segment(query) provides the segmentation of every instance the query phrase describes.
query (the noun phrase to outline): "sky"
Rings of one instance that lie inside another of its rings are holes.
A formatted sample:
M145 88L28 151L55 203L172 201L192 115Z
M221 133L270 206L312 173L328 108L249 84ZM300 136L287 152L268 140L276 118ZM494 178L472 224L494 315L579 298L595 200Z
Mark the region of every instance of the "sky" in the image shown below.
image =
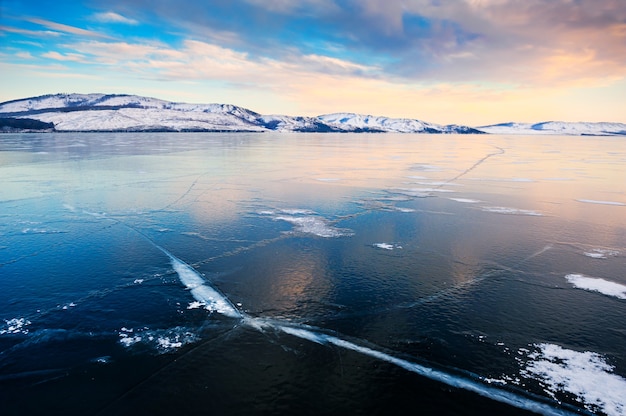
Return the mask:
M502 122L581 121L626 122L626 0L611 0L183 0L0 0L0 101L57 93L106 93L135 94L179 102L236 104L260 113L313 116L337 112L351 112L392 117L414 118L436 123L478 126Z

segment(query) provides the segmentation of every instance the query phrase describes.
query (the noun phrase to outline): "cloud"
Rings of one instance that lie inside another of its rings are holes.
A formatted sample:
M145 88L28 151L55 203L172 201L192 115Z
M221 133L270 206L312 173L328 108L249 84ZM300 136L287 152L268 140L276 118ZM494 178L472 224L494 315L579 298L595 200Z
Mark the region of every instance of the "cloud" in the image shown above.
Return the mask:
M110 12L95 13L92 17L95 20L102 23L115 23L133 25L137 25L139 22L133 19L125 17L117 13L108 11Z
M18 28L7 26L0 26L0 31L19 34L40 38L43 37L56 37L61 36L61 33L54 31L40 31Z
M348 57L355 64L378 67L385 76L398 82L454 82L471 83L498 82L525 88L531 85L604 82L606 78L612 79L623 78L626 73L626 3L622 0L577 1L569 0L460 0L441 1L425 0L400 1L378 0L309 0L298 2L283 0L236 0L182 7L177 0L137 0L129 5L121 0L106 0L113 6L148 9L160 19L176 26L189 37L246 51L251 55L284 61L290 55L316 55L342 59ZM339 50L332 50L326 45L340 45ZM220 33L229 35L219 38Z
M85 56L78 54L74 53L70 53L62 54L56 51L53 51L42 54L42 57L60 61L83 62L85 62Z
M26 21L43 26L56 31L75 35L93 38L109 38L109 36L101 33L83 29L68 25L58 23L43 19L37 18L30 18Z

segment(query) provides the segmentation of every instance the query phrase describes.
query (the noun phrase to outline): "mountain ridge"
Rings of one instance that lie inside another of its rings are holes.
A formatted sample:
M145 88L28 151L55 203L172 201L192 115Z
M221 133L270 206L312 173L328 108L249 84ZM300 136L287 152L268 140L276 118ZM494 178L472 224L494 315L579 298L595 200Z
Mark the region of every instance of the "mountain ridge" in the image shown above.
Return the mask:
M22 119L26 118L54 125L54 131L230 131L262 132L267 131L292 132L381 132L482 134L483 133L468 126L448 125L440 125L413 119L398 119L349 113L336 113L344 116L341 121L335 119L333 113L316 117L275 115L262 115L251 110L231 104L194 104L171 102L155 98L124 94L49 94L0 103L0 117Z
M0 104L0 131L117 132L165 131L170 132L266 132L270 131L285 132L377 132L449 134L529 134L626 136L626 124L606 122L602 123L549 121L536 123L523 123L509 122L476 127L453 124L443 125L410 118L395 118L344 112L325 114L314 117L306 116L264 115L234 104L193 104L167 101L156 98L127 94L97 94L58 93L7 101Z

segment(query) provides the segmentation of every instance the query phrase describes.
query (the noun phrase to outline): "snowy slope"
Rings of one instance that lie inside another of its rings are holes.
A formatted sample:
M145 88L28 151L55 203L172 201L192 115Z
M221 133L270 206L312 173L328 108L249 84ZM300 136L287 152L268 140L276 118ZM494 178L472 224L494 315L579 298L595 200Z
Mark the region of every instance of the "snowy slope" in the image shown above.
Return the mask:
M347 130L360 129L364 131L375 131L398 132L404 133L411 132L439 132L443 130L441 126L412 119L392 118L368 115L364 115L349 113L336 113L332 114L322 115L318 117L322 121L340 126Z
M526 135L539 134L544 135L548 134L557 135L626 135L626 124L621 123L599 122L595 123L587 122L559 122L549 121L551 122L534 123L507 123L478 127L479 130L492 134L522 134Z
M245 108L227 104L191 104L170 102L154 98L131 95L109 94L53 94L0 103L0 118L19 119L30 119L30 125L38 122L53 123L55 131L245 131L258 132L269 131L292 132L372 132L476 134L480 133L513 134L607 135L626 135L626 124L616 123L579 123L547 122L535 124L507 123L474 128L458 125L440 125L414 119L385 117L347 113L326 114L315 117L307 117L279 115L261 115ZM0 125L0 130L14 131Z
M264 128L228 113L196 112L185 112L177 110L126 108L115 110L84 111L62 112L47 112L27 117L54 124L57 131L204 131L264 131Z
M443 126L410 119L397 119L347 113L343 114L332 114L315 117L294 117L282 115L261 115L241 107L225 104L190 104L170 102L153 98L129 95L82 94L54 94L0 103L0 117L29 119L54 124L55 131L252 131L256 132L269 131L292 132L359 132L482 133L469 127L452 125Z

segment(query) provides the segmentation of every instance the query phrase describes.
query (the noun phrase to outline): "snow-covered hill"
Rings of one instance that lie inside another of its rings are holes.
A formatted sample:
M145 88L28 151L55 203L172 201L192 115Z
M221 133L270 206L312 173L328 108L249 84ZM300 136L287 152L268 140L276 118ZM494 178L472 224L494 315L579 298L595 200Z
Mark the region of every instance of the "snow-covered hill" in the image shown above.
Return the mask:
M128 95L84 94L56 94L11 101L0 104L0 118L10 118L27 119L53 124L56 131L251 131L255 132L270 131L293 132L381 132L434 133L483 133L470 127L453 125L444 126L411 119L398 119L350 114L333 114L315 117L296 117L281 115L261 115L241 107L225 104L194 104L176 103L152 98Z
M556 135L626 135L626 124L622 123L598 122L594 123L590 122L557 122L551 121L533 124L531 123L507 123L478 127L479 130L492 134L514 134L535 135L539 134L543 135L547 134Z
M394 132L398 133L513 134L596 135L626 135L626 123L590 123L546 122L534 124L526 123L505 123L474 128L460 125L440 125L415 119L395 118L349 113L336 113L311 117L276 115L262 115L244 108L228 104L191 104L171 102L153 98L130 95L106 94L55 94L16 100L0 103L0 131L50 130L61 131L238 131L261 132L269 131L292 132Z

